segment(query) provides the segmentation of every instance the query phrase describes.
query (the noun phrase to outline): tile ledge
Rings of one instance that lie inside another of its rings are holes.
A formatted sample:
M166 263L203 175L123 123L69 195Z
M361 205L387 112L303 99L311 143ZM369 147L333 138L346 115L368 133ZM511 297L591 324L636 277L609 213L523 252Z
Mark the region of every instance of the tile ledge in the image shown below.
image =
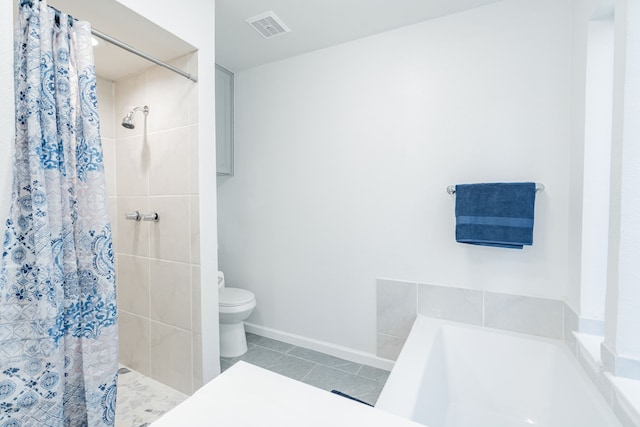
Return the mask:
M581 353L588 357L589 361L593 365L600 367L604 366L603 365L600 354L600 346L603 341L603 337L597 335L593 335L589 334L576 332L574 331L573 333L580 347Z
M620 408L631 421L636 425L640 425L640 381L636 380L613 376L609 373L605 373L611 383L615 394L616 394Z
M634 420L635 425L640 425L640 381L621 377L617 377L608 372L604 372L600 354L600 346L603 341L603 337L584 333L573 332L574 335L580 348L580 353L585 356L590 365L594 370L602 372L604 376L611 385L619 403L621 408L630 419Z

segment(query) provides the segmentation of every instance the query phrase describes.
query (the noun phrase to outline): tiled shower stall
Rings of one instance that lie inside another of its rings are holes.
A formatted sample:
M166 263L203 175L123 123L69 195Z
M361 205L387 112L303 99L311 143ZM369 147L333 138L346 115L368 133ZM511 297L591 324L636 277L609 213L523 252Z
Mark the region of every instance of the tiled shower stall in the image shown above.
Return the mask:
M155 66L113 82L98 78L98 92L110 211L116 257L120 339L120 363L189 395L201 385L200 260L199 248L198 135L198 100L196 84L163 68ZM140 112L135 114L136 129L126 129L120 125L122 118L133 108L148 105L150 110L147 118ZM174 66L195 73L198 55L194 53L169 62ZM158 212L159 222L125 220L125 213L135 211L144 214Z

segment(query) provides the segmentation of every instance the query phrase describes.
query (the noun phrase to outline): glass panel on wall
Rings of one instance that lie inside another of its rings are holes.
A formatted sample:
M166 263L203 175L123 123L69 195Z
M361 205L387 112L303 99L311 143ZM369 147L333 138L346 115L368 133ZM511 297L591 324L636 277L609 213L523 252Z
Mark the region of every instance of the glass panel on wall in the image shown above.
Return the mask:
M217 161L216 166L217 175L222 175L233 176L234 170L233 171L234 121L234 76L232 72L216 64L215 80L216 114L216 153Z

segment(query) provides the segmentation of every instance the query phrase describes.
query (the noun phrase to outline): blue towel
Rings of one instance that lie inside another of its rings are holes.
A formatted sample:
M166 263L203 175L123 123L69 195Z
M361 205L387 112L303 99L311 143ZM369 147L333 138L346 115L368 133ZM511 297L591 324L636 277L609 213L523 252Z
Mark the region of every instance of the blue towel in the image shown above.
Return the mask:
M461 243L519 249L523 249L523 245L532 245L533 239L534 210L536 190L536 183L500 183L456 185L456 205L455 209L456 221L456 241Z

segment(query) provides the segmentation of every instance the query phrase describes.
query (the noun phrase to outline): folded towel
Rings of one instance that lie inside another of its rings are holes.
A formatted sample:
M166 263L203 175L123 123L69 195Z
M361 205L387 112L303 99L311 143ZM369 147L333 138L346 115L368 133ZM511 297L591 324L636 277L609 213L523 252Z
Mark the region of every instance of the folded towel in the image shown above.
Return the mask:
M456 242L480 245L522 249L524 245L532 245L533 237L534 212L536 185L532 183L500 183L456 185Z

